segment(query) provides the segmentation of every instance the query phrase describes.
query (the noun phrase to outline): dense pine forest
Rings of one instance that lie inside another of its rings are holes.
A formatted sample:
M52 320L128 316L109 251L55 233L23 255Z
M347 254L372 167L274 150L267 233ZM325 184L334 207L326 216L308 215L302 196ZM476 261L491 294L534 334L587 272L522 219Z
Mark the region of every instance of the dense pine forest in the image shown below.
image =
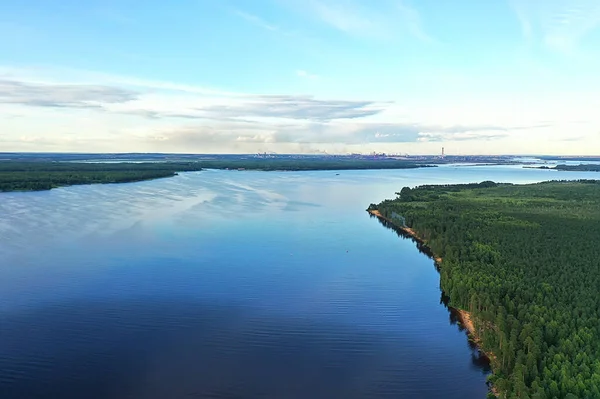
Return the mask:
M6 161L0 163L0 191L27 191L48 190L56 187L81 184L108 183L120 183L140 181L158 178L174 176L178 171L194 171L203 169L197 163L189 162L133 163L85 163L63 162L30 162Z
M591 171L600 172L600 164L580 164L576 165L558 165L554 167L555 170L564 171Z
M527 185L498 184L491 182L463 185L405 187L398 194L398 198L369 206L396 224L413 228L436 255L443 258L440 270L442 290L449 296L451 306L471 312L483 350L490 355L493 372L490 381L503 398L567 399L582 398L600 398L600 180L571 182L558 181Z

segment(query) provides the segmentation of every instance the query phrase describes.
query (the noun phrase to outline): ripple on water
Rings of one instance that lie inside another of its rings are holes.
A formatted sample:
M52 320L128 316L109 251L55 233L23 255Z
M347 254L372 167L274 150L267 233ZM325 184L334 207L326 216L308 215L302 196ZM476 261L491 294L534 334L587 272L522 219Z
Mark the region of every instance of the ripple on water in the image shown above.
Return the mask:
M403 240L367 216L363 210L370 203L387 198L404 185L482 181L540 181L550 176L539 169L520 171L513 168L464 167L398 171L345 171L336 176L329 172L275 173L207 171L136 184L70 187L39 193L0 193L0 398L87 398L91 399L160 398L485 398L485 373L463 334L452 322L440 300L439 277L431 261L418 252L411 240Z

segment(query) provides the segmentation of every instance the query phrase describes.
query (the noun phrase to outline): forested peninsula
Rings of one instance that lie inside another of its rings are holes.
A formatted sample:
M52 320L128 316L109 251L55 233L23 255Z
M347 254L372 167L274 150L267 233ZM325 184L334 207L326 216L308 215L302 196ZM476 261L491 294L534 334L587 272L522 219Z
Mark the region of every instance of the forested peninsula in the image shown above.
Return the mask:
M182 171L197 171L203 168L195 162L165 162L155 163L151 162L143 163L87 163L65 162L31 162L5 161L0 163L0 191L32 191L49 190L56 187L73 185L107 183L126 183L173 176Z
M431 166L414 162L390 159L377 159L371 160L348 158L281 158L243 158L212 159L201 159L186 161L146 162L97 162L39 161L5 160L0 162L0 191L29 191L48 190L56 187L83 184L112 183L123 183L175 176L177 172L196 171L204 169L220 169L278 171L355 170L378 169L409 169Z
M493 373L488 378L500 398L568 399L600 397L600 180L581 180L572 182L558 181L524 185L498 184L490 181L477 184L424 186L402 189L395 199L369 205L368 210L418 236L440 261L441 288L449 298L449 305L463 311L473 322L473 334L481 349L489 355Z

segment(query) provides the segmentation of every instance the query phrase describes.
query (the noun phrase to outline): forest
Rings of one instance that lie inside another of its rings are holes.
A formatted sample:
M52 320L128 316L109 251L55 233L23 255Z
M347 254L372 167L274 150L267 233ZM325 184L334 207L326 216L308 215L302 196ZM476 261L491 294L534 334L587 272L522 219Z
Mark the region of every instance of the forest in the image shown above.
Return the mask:
M443 258L440 269L442 291L449 297L450 306L471 312L482 350L489 355L493 373L487 378L502 398L568 399L600 397L600 180L581 180L576 181L556 181L525 185L499 184L489 181L476 184L405 187L397 193L397 198L370 205L369 210L377 210L394 224L412 227L434 254Z
M569 165L562 164L554 167L555 170L564 171L593 171L600 172L600 164L589 164Z
M177 172L186 171L197 171L202 169L196 162L124 163L86 163L64 162L31 162L5 161L0 163L0 192L13 191L30 191L49 190L56 187L83 184L134 182L158 178L175 176Z
M553 167L543 166L533 168L537 169L555 170L560 171L587 171L600 172L600 164L584 164L572 165L560 164L562 165L557 165Z
M329 170L354 170L377 169L410 169L430 166L410 161L406 161L391 159L355 159L347 157L316 157L314 158L242 158L220 159L209 159L199 160L198 162L203 168L212 169L240 169L270 171L306 171Z
M74 162L41 160L37 161L5 160L0 162L0 191L29 191L48 190L56 187L83 184L132 182L174 176L177 172L194 171L205 169L222 169L276 171L340 170L420 168L429 166L408 161L388 160L370 160L332 157L331 159L315 158L277 158L273 159L249 158L233 158L203 159L184 161L150 162Z

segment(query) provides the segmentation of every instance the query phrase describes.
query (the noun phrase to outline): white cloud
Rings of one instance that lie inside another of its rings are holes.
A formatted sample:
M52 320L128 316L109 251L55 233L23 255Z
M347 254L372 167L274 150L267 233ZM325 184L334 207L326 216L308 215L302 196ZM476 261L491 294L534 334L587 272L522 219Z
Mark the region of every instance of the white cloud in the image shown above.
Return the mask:
M159 92L145 90L135 91L114 86L67 83L39 83L21 78L0 79L0 103L17 104L40 107L95 108L108 112L128 114L157 118L165 117L199 119L256 118L268 118L322 120L357 118L366 117L381 112L385 104L369 101L330 100L320 99L305 95L266 95L235 93L231 95L219 92L212 96L208 95L205 91L189 89L186 85L181 93L170 90ZM158 87L178 88L178 85L165 84ZM313 75L304 75L309 79Z
M342 100L290 94L233 93L168 82L150 82L83 72L48 71L37 76L31 70L21 73L14 69L0 78L0 146L6 151L146 151L185 152L323 151L394 151L417 153L437 153L441 143L450 151L460 147L462 152L489 153L517 152L521 153L560 152L584 153L597 152L600 100L593 92L560 93L535 97L529 96L467 100L456 95L452 101L447 98L432 98L421 104L414 101L378 102L366 100Z
M137 93L127 90L115 87L96 85L51 84L39 84L0 78L0 103L7 103L49 107L94 108L99 108L104 104L124 103L135 99Z

